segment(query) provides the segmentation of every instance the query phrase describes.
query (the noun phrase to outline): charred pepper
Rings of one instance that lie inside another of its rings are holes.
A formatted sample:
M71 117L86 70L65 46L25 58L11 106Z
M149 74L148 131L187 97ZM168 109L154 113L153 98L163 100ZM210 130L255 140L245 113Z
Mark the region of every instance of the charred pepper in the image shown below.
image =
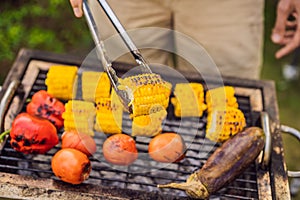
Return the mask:
M33 115L47 119L55 125L55 126L58 130L63 127L63 121L62 114L65 110L64 104L60 101L44 90L40 90L33 95L31 100L29 104L28 104L26 108L26 112L32 115Z
M34 116L27 113L21 113L14 119L10 133L11 140L10 143L13 148L17 151L27 154L31 153L36 154L41 154L45 153L59 143L59 140L55 126L49 121L45 119Z

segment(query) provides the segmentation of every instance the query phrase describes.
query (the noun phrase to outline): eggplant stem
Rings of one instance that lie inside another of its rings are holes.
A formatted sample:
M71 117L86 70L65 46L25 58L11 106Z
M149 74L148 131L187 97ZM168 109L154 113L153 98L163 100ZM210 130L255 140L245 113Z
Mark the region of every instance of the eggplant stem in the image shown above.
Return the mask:
M205 185L202 184L200 180L196 179L198 174L194 173L187 179L187 182L181 183L172 183L160 185L157 185L158 188L171 188L175 189L184 190L187 194L189 196L193 198L197 198L204 199L208 198L210 194Z
M7 130L3 132L0 134L0 142L3 142L5 137L7 137L5 136L9 134L11 130Z
M175 189L186 190L190 188L191 186L191 184L189 183L183 182L185 183L172 183L160 185L157 185L158 188L171 188Z

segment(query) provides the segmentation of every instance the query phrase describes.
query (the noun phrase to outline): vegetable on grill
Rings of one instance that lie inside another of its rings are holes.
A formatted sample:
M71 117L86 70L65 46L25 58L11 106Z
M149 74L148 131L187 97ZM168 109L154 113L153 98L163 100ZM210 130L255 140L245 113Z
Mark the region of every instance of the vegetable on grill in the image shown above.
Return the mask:
M65 149L61 149L57 152L55 154L52 158L51 163L52 170L55 175L60 179L65 182L73 184L79 184L88 179L90 173L92 168L91 167L91 163L87 156L85 154L78 150L71 148L63 148Z
M56 98L51 95L44 90L40 90L33 95L29 104L27 104L26 108L26 112L32 115L33 115L47 119L55 125L55 126L58 130L63 127L63 121L62 114L65 110L64 104Z
M218 107L231 107L238 108L238 104L237 100L235 96L235 92L234 87L228 86L223 86L225 87L220 87L208 90L206 94L206 99L207 109L209 113L213 108Z
M81 78L82 82L82 96L83 100L88 101L95 102L100 98L106 98L110 96L111 86L107 73L103 72L85 71L84 71Z
M134 139L128 135L124 134L114 134L106 139L104 142L102 147L103 153L104 158L109 162L116 165L129 165L133 163L137 158L138 157L138 153Z
M152 107L156 105L161 105L165 110L168 106L169 102L169 98L171 91L172 86L169 82L165 81L157 74L141 74L124 78L124 79L120 80L121 83L120 88L121 89L125 87L132 91L133 95L133 100L131 103L132 109L131 118L138 116L143 115L148 115Z
M54 65L49 68L45 82L45 83L47 87L47 92L52 95L56 98L64 100L68 100L72 99L76 97L77 85L77 74L78 68L75 66L58 65Z
M185 190L187 194L191 197L196 198L206 199L212 194L216 192L220 189L225 186L236 178L255 160L263 148L264 146L264 134L262 129L257 127L250 127L239 133L233 137L228 140L215 150L214 152L208 159L201 169L197 171L190 175L185 183L171 183L164 185L158 185L159 188L172 188L176 189Z
M96 131L102 132L108 134L113 134L122 133L122 125L123 107L121 103L115 93L116 92L112 92L112 96L107 98L103 97L104 98L98 98L96 101L96 122L94 127Z
M13 148L17 151L27 154L31 153L36 154L44 154L52 148L59 143L59 140L55 126L49 121L46 119L36 117L27 113L21 113L14 119L10 133L11 140L10 143Z
M206 109L207 107L204 101L204 90L202 84L198 83L178 83L175 85L174 94L176 96L171 98L171 103L173 104L174 108L174 115L177 117L201 117Z
M246 125L246 121L243 112L237 108L231 107L226 107L224 108L220 107L216 107L211 110L208 114L207 118L206 137L212 141L217 142L223 142L225 141L239 132L243 130Z
M64 120L64 130L67 131L73 131L73 130L93 136L94 136L94 132L93 129L94 125L95 109L94 103L85 101L77 100L69 100L65 105L65 111L62 115L62 116Z
M66 131L62 134L61 139L61 148L73 148L78 150L84 153L88 156L92 156L96 151L97 148L94 139L89 135L75 131Z
M166 133L163 133L158 135L151 139L151 140L148 147L148 152L151 158L156 161L165 163L169 163L178 162L184 158L186 149L185 143L182 137L178 134L170 132Z
M167 113L165 109L160 106L162 105L156 105L151 108L149 115L142 115L134 117L132 121L132 130L131 135L134 136L142 136L151 137L156 135L162 132L162 123L165 118L167 115Z

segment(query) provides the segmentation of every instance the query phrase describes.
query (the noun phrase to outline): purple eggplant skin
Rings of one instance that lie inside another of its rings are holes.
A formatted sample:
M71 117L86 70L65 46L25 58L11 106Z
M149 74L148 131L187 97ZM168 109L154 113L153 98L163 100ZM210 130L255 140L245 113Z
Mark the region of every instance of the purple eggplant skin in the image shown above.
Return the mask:
M237 134L233 137L229 139L216 149L212 155L208 159L202 168L190 175L185 183L172 183L164 185L157 185L161 188L166 188L166 187L178 189L185 190L190 197L204 199L208 198L212 194L216 192L220 189L225 186L239 176L257 157L264 147L265 142L264 137L264 133L262 129L258 127L250 127Z
M206 186L209 193L213 193L217 191L230 182L231 182L245 170L257 157L263 148L265 143L263 130L257 127L250 127L239 133L231 139L227 140L221 147L217 148L200 170L197 172L197 176L202 183Z

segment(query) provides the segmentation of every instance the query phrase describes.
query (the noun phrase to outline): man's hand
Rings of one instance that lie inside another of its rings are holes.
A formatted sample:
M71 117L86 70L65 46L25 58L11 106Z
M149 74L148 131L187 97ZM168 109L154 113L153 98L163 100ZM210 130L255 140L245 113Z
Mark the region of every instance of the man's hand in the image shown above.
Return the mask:
M74 15L79 18L82 17L83 13L82 8L83 0L70 0L71 5L73 9Z
M300 12L300 1L298 0L281 0L278 2L277 9L277 15L275 25L273 29L271 38L274 43L279 44L284 46L276 52L275 56L276 58L280 58L288 54L298 47L299 45L300 47L300 20L299 16ZM291 15L295 19L291 20L290 19Z

